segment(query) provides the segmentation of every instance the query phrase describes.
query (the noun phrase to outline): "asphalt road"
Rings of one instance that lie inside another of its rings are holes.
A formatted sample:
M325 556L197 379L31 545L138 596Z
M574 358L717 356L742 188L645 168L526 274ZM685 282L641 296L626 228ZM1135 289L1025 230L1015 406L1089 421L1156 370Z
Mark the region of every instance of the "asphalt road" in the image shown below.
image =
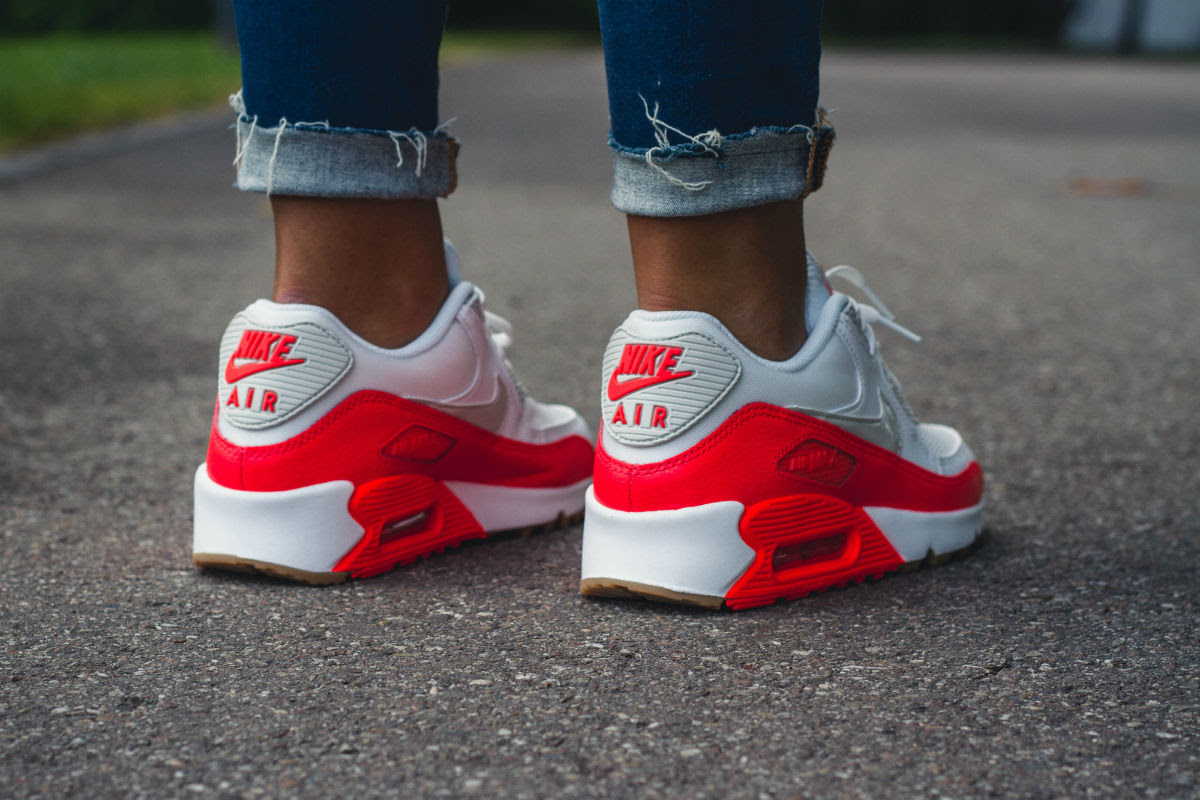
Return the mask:
M577 596L580 530L481 543L371 580L322 589L194 571L189 556L191 471L204 457L218 336L231 313L268 289L272 239L264 199L232 191L233 135L217 122L0 185L0 743L0 795L13 797L194 796L830 797L835 796L1200 797L1198 601L1200 597L1200 73L1196 66L1006 57L834 55L826 59L824 94L840 133L825 189L808 204L810 244L821 259L858 265L904 323L926 337L918 346L883 333L885 350L919 415L965 430L988 473L987 544L963 562L747 613L714 613ZM537 394L586 407L593 422L602 343L633 303L623 220L608 207L603 72L597 52L536 54L463 64L446 73L443 110L464 142L460 191L444 204L447 226L493 308L517 321L514 361Z

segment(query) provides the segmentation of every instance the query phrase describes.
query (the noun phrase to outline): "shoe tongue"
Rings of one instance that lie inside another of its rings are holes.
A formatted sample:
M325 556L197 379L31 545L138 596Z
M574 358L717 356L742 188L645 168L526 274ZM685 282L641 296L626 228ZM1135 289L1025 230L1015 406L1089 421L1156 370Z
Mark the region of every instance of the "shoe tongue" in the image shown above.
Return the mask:
M815 325L822 308L832 295L832 290L821 267L811 253L807 253L807 278L805 312L805 321L807 330L811 333Z

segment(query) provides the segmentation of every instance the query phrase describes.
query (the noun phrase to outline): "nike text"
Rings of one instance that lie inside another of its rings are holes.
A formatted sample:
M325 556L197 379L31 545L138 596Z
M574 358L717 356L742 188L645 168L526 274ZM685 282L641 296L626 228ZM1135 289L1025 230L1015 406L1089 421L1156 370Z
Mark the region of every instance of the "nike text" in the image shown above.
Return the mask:
M610 400L615 401L629 394L654 385L687 377L693 375L692 371L677 372L673 371L684 351L681 347L670 347L648 344L625 344L619 364L610 377L607 388L607 393ZM620 376L635 376L622 381Z
M234 387L226 401L224 406L271 413L276 412L276 405L278 401L278 396L276 392L264 389L258 396L258 408L255 407L256 388L252 387L241 387L245 390L243 397L239 397L238 387Z
M296 336L261 330L245 330L237 347L225 367L225 380L230 384L255 373L304 363L305 359L287 359L292 347L297 340ZM238 364L238 361L251 362Z
M623 403L618 403L611 421L611 425L630 426L641 426L666 429L669 412L667 408L658 404L643 413L643 404L633 404L628 418Z

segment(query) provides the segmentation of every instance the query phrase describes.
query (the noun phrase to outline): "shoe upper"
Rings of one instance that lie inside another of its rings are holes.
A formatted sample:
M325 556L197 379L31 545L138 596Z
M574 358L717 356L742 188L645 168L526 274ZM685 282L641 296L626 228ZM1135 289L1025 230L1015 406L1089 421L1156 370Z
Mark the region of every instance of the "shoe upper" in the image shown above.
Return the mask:
M485 311L482 291L462 280L453 289L433 322L417 339L401 348L383 349L361 339L325 309L316 306L257 300L233 318L222 337L219 358L217 431L228 440L244 447L278 443L301 433L353 393L366 390L381 391L430 406L503 437L541 445L573 434L589 438L587 424L568 406L544 404L531 398L516 378L502 350L509 333L506 322Z
M881 355L878 342L866 318L877 319L878 311L830 288L819 265L810 256L806 308L808 340L790 359L769 362L746 349L716 318L700 312L633 312L612 336L604 356L602 395L602 449L611 459L633 465L646 465L678 457L700 446L740 410L751 404L764 404L796 412L826 422L939 476L959 475L975 458L958 433L947 426L918 423Z
M400 471L418 472L445 479L516 485L557 485L585 479L590 470L591 435L585 422L571 407L536 402L516 378L503 350L512 339L508 323L485 309L483 292L457 276L457 259L448 248L452 289L432 323L418 338L401 348L385 349L363 340L323 307L258 300L234 316L221 339L218 367L217 406L208 459L210 476L227 486L286 488L327 479L365 480Z

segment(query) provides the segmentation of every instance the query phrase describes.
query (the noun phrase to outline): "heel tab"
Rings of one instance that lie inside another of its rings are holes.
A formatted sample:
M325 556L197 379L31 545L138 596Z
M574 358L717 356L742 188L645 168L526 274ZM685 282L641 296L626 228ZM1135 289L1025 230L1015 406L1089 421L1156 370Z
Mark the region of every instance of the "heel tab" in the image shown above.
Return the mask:
M282 324L270 321L259 301L233 317L221 340L218 368L218 412L223 421L238 428L253 430L268 428L281 423L297 414L331 389L349 370L354 360L351 351L334 332L312 320Z
M641 335L647 328L635 324L615 330L605 352L603 362L601 400L605 434L626 445L650 446L669 441L687 430L717 404L737 382L742 370L740 362L729 349L712 336L696 330L684 330L659 337Z

